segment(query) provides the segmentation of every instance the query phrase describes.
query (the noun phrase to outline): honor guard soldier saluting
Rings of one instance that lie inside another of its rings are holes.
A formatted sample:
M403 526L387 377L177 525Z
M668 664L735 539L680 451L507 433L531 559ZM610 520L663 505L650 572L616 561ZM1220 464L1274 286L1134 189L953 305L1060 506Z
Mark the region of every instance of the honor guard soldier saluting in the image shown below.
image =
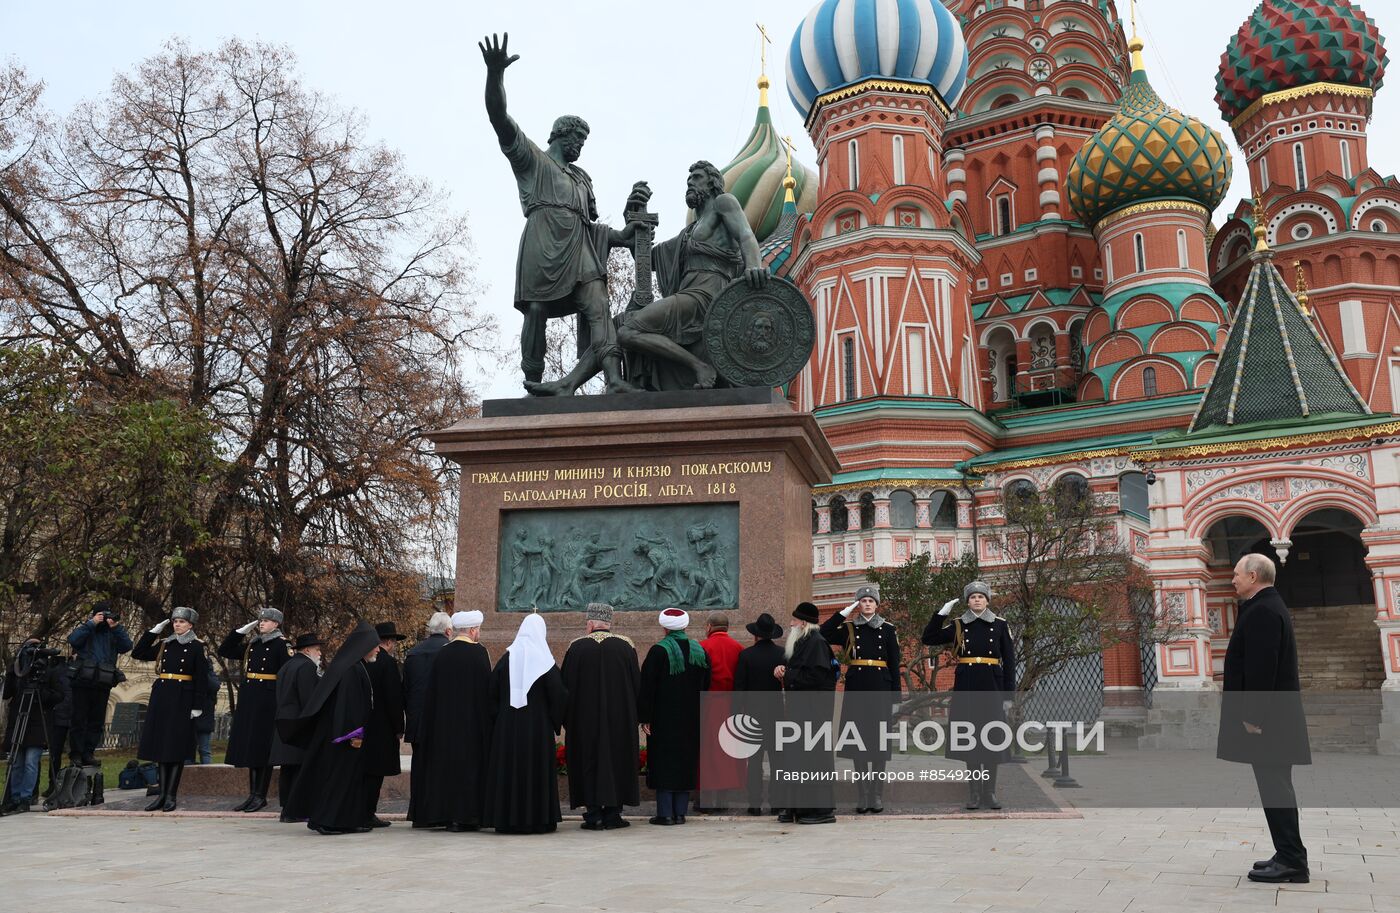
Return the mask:
M256 812L266 807L273 767L270 759L277 711L277 673L294 654L282 631L283 613L275 608L265 607L259 610L256 619L232 631L219 646L217 654L227 659L242 661L243 680L233 718L225 761L231 766L248 769L249 793L246 799L231 810L242 812Z
M883 774L891 753L882 740L882 723L887 725L902 693L900 648L895 627L879 615L879 590L867 584L857 589L855 601L821 625L821 634L844 664L843 728L846 722L854 723L862 744L841 747L837 753L852 760L859 777L856 813L882 813Z
M139 758L159 764L159 794L145 811L175 811L180 779L185 761L195 745L196 733L194 720L203 713L199 708L204 700L208 686L209 662L203 642L197 639L193 630L199 615L192 607L176 607L168 620L162 621L140 637L131 653L133 660L156 662L156 679L152 688L137 753ZM173 633L161 640L157 637L171 626Z
M998 765L1007 759L1007 749L994 751L981 744L984 727L995 722L1006 723L1005 704L1014 693L1016 664L1014 644L1006 621L990 610L990 587L982 581L973 581L964 588L964 598L969 608L948 628L944 621L960 600L950 599L927 624L921 638L923 644L933 646L953 644L957 662L952 699L949 710L948 758L965 762L973 773L966 808L1002 808L995 794ZM969 725L973 727L973 746L968 750L954 749L954 736Z

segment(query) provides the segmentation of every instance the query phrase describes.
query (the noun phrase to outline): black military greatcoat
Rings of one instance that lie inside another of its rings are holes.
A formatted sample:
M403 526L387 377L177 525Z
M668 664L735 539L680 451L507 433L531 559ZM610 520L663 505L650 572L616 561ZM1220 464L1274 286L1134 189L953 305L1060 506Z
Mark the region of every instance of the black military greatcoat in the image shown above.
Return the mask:
M161 639L149 630L135 644L131 656L138 661L155 661L157 678L153 684L137 752L140 759L162 763L183 763L189 758L195 745L196 731L190 711L203 708L209 681L209 662L204 643L194 636L183 642L173 634Z
M294 653L279 628L266 637L258 635L248 636L234 630L222 641L217 652L220 657L242 661L243 679L233 717L225 762L236 767L262 767L271 765L270 757L277 713L277 674Z
M841 756L864 762L889 759L890 751L882 746L881 723L887 724L902 693L900 645L894 626L877 615L865 622L857 613L845 618L838 612L821 625L821 634L844 664L844 691L842 707L842 726L853 722L860 737L860 744L846 743L837 751Z
M922 635L922 644L933 646L952 645L958 661L954 675L954 693L949 710L949 739L946 756L972 765L1001 763L1009 758L1009 749L993 751L977 743L969 751L955 748L953 738L957 724L971 724L978 733L988 724L994 722L1007 723L1002 701L1012 700L1015 689L1016 660L1014 642L1005 619L995 615L989 609L980 616L967 610L949 626L946 617L935 614L929 621Z

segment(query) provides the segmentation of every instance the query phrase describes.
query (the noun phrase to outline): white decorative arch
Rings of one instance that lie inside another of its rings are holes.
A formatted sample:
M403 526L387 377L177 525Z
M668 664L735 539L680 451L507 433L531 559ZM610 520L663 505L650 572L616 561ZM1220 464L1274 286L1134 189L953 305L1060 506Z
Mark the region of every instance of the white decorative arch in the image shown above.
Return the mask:
M1376 209L1383 209L1400 221L1400 202L1381 197L1375 197L1360 204L1353 210L1351 221L1351 230L1361 230L1362 218L1367 212Z
M1335 215L1331 208L1315 201L1300 201L1287 206L1274 216L1268 224L1267 236L1268 242L1271 246L1281 243L1278 237L1279 228L1287 218L1298 213L1308 213L1317 216L1323 220L1327 228L1327 233L1332 234L1339 232L1339 224Z

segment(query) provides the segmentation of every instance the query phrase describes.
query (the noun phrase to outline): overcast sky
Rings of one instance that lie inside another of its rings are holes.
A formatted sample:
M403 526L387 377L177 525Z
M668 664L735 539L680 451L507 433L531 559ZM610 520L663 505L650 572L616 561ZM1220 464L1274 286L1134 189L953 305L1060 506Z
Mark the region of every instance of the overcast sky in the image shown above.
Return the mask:
M482 101L484 69L476 43L485 33L509 31L512 52L522 55L506 76L509 110L528 135L543 145L555 115L574 112L589 121L593 131L579 163L592 174L603 217L615 224L632 181L649 180L663 238L682 227L687 165L701 157L725 165L748 135L756 106L760 40L754 22L763 21L774 41L768 55L777 128L797 140L800 158L811 165L816 157L784 89L787 42L814 0L713 0L691 7L659 0L377 0L239 0L198 4L152 0L63 0L53 3L6 0L0 54L12 57L47 84L46 103L58 112L106 90L115 71L127 70L176 34L202 49L231 36L286 44L297 54L305 83L365 113L369 135L404 153L408 169L450 192L453 207L469 213L485 308L498 317L504 345L514 350L521 322L511 306L515 248L523 221L513 180L487 123ZM1139 13L1152 83L1164 99L1233 138L1214 105L1214 78L1222 51L1257 0L1144 0ZM1390 175L1400 151L1400 89L1380 92L1370 133L1373 168ZM485 397L520 395L516 357L482 367L473 383ZM1393 0L1364 3L1385 34L1400 35L1400 12ZM1215 217L1218 224L1249 189L1239 168L1230 195Z

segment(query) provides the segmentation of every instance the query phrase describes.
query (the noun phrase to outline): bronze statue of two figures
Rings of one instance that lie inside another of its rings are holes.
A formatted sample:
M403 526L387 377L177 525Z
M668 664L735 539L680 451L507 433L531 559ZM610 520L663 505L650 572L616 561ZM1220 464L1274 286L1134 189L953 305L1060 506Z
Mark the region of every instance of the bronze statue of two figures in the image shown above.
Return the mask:
M809 358L816 334L811 308L799 290L786 280L770 277L761 260L758 243L736 198L725 191L724 178L711 162L699 161L689 168L685 200L696 217L673 239L655 243L656 216L646 210L652 192L644 181L634 185L624 208L626 225L620 230L599 222L591 179L576 163L589 132L583 119L569 115L557 118L544 149L527 138L505 109L504 71L519 56L508 54L506 35L488 37L479 44L487 69L485 100L489 119L516 179L526 223L519 246L514 300L523 317L522 366L526 391L537 396L570 395L601 371L609 393L713 388L718 385L779 387L792 379ZM572 315L578 318L578 362L563 378L543 382L547 320ZM632 250L636 266L636 291L621 315L611 315L606 282L608 253L619 246ZM653 295L653 275L662 297Z

